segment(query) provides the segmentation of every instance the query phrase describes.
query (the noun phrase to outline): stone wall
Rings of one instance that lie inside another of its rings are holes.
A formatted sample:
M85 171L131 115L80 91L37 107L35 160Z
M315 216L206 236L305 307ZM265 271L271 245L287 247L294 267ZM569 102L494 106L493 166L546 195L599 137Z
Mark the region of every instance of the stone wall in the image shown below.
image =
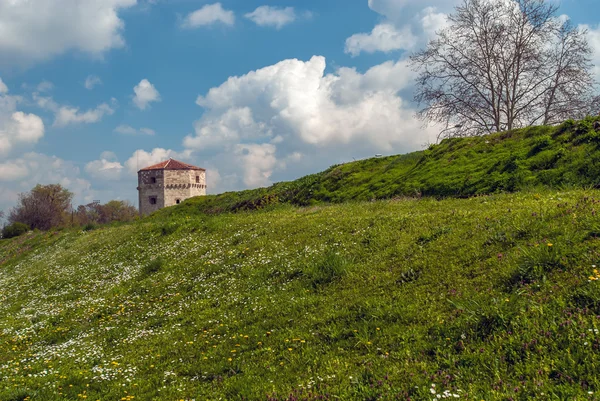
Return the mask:
M144 170L138 172L139 211L141 215L147 215L161 208L177 204L188 198L196 196L206 195L206 179L205 172L201 170ZM151 204L151 198L156 198L156 204Z
M177 204L188 198L196 196L206 195L205 172L200 170L165 170L164 206L165 207L172 206ZM198 181L196 178L198 175Z
M164 170L147 170L147 171L138 171L138 183L139 205L139 211L141 215L147 215L163 207L164 207ZM156 198L156 204L151 204L151 198Z

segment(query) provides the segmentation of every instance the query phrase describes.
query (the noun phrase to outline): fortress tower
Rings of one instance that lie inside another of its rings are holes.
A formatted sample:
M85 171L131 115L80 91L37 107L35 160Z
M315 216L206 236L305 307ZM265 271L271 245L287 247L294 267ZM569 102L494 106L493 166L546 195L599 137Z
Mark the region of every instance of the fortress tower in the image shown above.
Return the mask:
M206 195L206 178L205 169L181 162L170 158L169 160L144 168L138 171L138 179L139 209L140 215L147 215L161 208L178 204L188 198L197 196Z

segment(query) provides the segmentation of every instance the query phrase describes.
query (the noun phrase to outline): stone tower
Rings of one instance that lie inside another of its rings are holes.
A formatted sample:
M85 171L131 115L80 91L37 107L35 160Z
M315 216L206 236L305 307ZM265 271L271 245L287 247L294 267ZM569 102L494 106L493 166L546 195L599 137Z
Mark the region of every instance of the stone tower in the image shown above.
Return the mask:
M147 215L161 208L178 204L188 198L196 196L206 195L206 178L205 169L172 159L144 168L138 171L138 180L139 208L140 215Z

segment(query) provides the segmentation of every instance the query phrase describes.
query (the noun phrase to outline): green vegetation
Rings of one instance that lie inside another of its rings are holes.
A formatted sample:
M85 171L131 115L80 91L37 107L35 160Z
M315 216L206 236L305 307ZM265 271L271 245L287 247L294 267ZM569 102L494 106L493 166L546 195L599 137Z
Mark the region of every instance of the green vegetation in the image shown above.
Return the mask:
M446 391L468 400L545 399L592 399L600 388L600 276L593 265L600 264L599 192L592 189L548 192L503 194L462 199L396 200L298 208L282 206L269 211L236 214L175 216L167 220L155 218L91 231L32 232L0 243L0 400L110 400L291 399L427 400Z
M16 222L5 226L2 230L2 238L7 239L19 236L29 231L29 227L25 224L18 222Z
M554 128L543 127L479 138L448 140L423 152L336 166L323 173L264 189L193 199L133 222L101 227L91 224L82 230L34 231L0 242L0 400L322 400L426 400L446 398L473 400L596 399L600 386L600 254L600 192L594 189L599 173L600 155L596 150L595 118Z
M500 192L512 192L529 188L571 188L594 187L600 183L600 117L590 117L578 122L569 120L557 127L533 127L480 137L446 139L438 145L432 145L426 150L403 155L369 159L333 166L324 172L304 177L296 181L279 183L267 188L258 189L190 199L177 208L170 208L159 212L162 219L173 213L183 215L199 212L212 213L270 208L281 203L300 206L403 197L433 196L438 197L463 197Z

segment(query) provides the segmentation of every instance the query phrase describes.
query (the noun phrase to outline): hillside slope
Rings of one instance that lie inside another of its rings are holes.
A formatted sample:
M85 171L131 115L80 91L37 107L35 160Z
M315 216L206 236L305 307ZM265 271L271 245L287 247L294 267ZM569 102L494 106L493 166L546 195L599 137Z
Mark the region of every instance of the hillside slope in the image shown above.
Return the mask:
M511 192L528 188L544 187L553 188L576 187L594 187L600 184L600 132L600 117L591 117L577 122L569 120L557 127L535 127L499 133L482 137L449 139L426 150L403 155L363 160L334 166L323 172L301 178L295 181L279 183L270 187L190 199L178 208L170 208L159 212L162 217L175 213L189 214L194 212L211 213L231 211L260 209L276 204L284 203L302 206L316 204L391 198L405 196L461 197L505 191Z
M430 400L435 394L466 400L593 399L600 390L600 283L594 265L600 265L599 192L591 189L558 192L502 194L465 199L385 201L299 208L281 207L271 211L215 215L175 213L168 219L145 219L132 224L86 232L61 231L0 241L0 400L305 400L328 399L361 400Z

